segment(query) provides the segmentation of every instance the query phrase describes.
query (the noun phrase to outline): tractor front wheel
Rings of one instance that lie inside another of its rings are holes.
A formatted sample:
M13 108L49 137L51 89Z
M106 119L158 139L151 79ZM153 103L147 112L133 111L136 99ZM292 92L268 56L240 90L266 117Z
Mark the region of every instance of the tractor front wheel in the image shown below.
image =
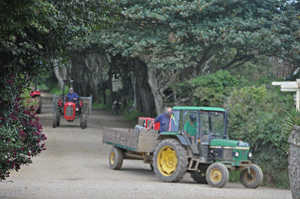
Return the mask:
M210 186L220 188L225 186L229 179L229 172L225 165L224 165L220 163L212 163L208 168L206 172L206 179L208 183Z
M241 171L240 178L241 182L246 188L250 188L254 189L258 187L262 183L263 177L263 173L260 167L255 164L251 164L250 167L250 172L248 172L248 168L246 168Z
M177 140L173 139L167 139L160 142L160 143L157 147L154 153L154 170L156 174L162 181L167 182L177 182L181 180L187 169L188 161L187 151L186 150Z
M120 169L122 165L124 156L123 151L119 148L113 147L111 150L109 157L109 164L111 168L111 169L116 170L120 170Z

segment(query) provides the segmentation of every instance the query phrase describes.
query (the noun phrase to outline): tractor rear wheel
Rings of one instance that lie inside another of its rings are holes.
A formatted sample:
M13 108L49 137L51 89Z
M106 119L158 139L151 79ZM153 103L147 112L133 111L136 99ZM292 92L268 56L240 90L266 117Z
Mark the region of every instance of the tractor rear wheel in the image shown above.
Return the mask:
M80 121L80 125L82 129L85 129L87 126L87 114L86 113L82 113L81 116Z
M83 104L80 118L80 126L83 130L84 129L87 127L87 119L88 109L87 104Z
M191 178L196 182L202 184L206 184L208 183L206 179L205 173L197 172L199 171L193 171L195 172L191 173Z
M41 114L42 107L42 103L41 98L40 96L38 102L39 100L39 106L37 110L37 114Z
M260 167L255 164L251 164L250 167L250 173L248 173L248 169L246 168L241 171L240 178L241 182L246 188L250 188L254 189L258 187L262 183L263 177L263 173Z
M53 114L53 125L52 123L53 128L56 128L57 126L57 116L56 109L54 109Z
M60 114L57 114L57 126L60 126Z
M60 125L60 119L59 106L58 104L54 104L53 111L53 125L52 123L53 128L55 128Z
M113 147L111 150L109 157L109 164L111 168L111 169L116 170L120 170L120 169L122 165L124 156L123 151L119 148Z
M188 160L187 152L186 150L177 140L173 139L167 139L160 142L160 143L157 147L154 153L154 170L156 174L162 181L167 182L176 182L180 181L187 170Z
M229 172L225 165L224 165L220 163L212 163L208 168L206 172L206 179L208 183L210 186L220 188L225 186L229 179Z

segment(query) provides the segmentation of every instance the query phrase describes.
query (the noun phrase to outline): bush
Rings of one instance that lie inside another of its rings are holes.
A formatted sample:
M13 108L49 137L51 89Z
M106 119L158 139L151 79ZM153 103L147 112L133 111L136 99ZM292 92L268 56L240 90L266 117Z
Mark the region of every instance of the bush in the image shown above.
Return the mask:
M3 74L0 78L0 121L0 180L5 180L9 175L11 170L20 170L21 165L30 164L31 162L31 157L38 155L43 150L45 150L45 146L42 142L48 138L42 133L42 126L37 117L35 117L36 111L36 101L30 99L29 93L30 79L27 73L21 74L23 73L16 74L12 69L10 73Z
M136 122L138 121L138 117L141 117L142 115L142 113L141 112L137 110L138 111L134 110L129 111L128 113L124 114L124 118L130 121L136 121Z
M42 126L40 122L39 123L39 118L35 117L36 111L35 101L31 101L28 97L28 92L26 97L21 98L19 94L19 98L15 98L15 102L13 111L6 117L0 118L0 135L1 139L0 146L0 179L5 180L10 174L9 170L14 170L18 171L21 165L32 164L31 157L38 155L41 151L46 149L44 144L40 143L48 138L42 133Z
M291 98L285 98L278 94L275 89L271 90L267 90L264 86L258 87L252 86L254 87L244 87L238 90L234 90L231 95L226 106L229 108L229 134L232 139L238 140L240 139L249 143L253 152L253 161L259 165L260 165L263 170L265 178L265 183L287 188L289 185L288 181L287 168L288 164L287 160L288 144L287 140L289 135L284 129L284 119L286 116L286 111L290 109L293 106Z

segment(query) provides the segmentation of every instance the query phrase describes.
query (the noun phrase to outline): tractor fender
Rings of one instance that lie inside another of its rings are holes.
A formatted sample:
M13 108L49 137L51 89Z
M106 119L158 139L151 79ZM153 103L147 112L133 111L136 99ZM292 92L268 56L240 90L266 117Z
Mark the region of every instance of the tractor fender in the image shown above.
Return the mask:
M189 143L184 136L180 135L176 135L176 136L179 140L182 145L189 145Z
M157 140L162 140L166 139L171 138L178 140L182 145L189 145L189 143L184 136L180 135L158 135Z

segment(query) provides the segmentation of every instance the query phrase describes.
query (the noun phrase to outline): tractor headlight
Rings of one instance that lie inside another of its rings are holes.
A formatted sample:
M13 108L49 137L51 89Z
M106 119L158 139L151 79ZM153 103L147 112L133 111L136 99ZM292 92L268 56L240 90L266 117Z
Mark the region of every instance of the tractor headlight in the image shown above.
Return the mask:
M234 156L237 157L239 156L239 152L234 152Z
M252 157L252 153L250 151L248 154L249 159L250 158Z

